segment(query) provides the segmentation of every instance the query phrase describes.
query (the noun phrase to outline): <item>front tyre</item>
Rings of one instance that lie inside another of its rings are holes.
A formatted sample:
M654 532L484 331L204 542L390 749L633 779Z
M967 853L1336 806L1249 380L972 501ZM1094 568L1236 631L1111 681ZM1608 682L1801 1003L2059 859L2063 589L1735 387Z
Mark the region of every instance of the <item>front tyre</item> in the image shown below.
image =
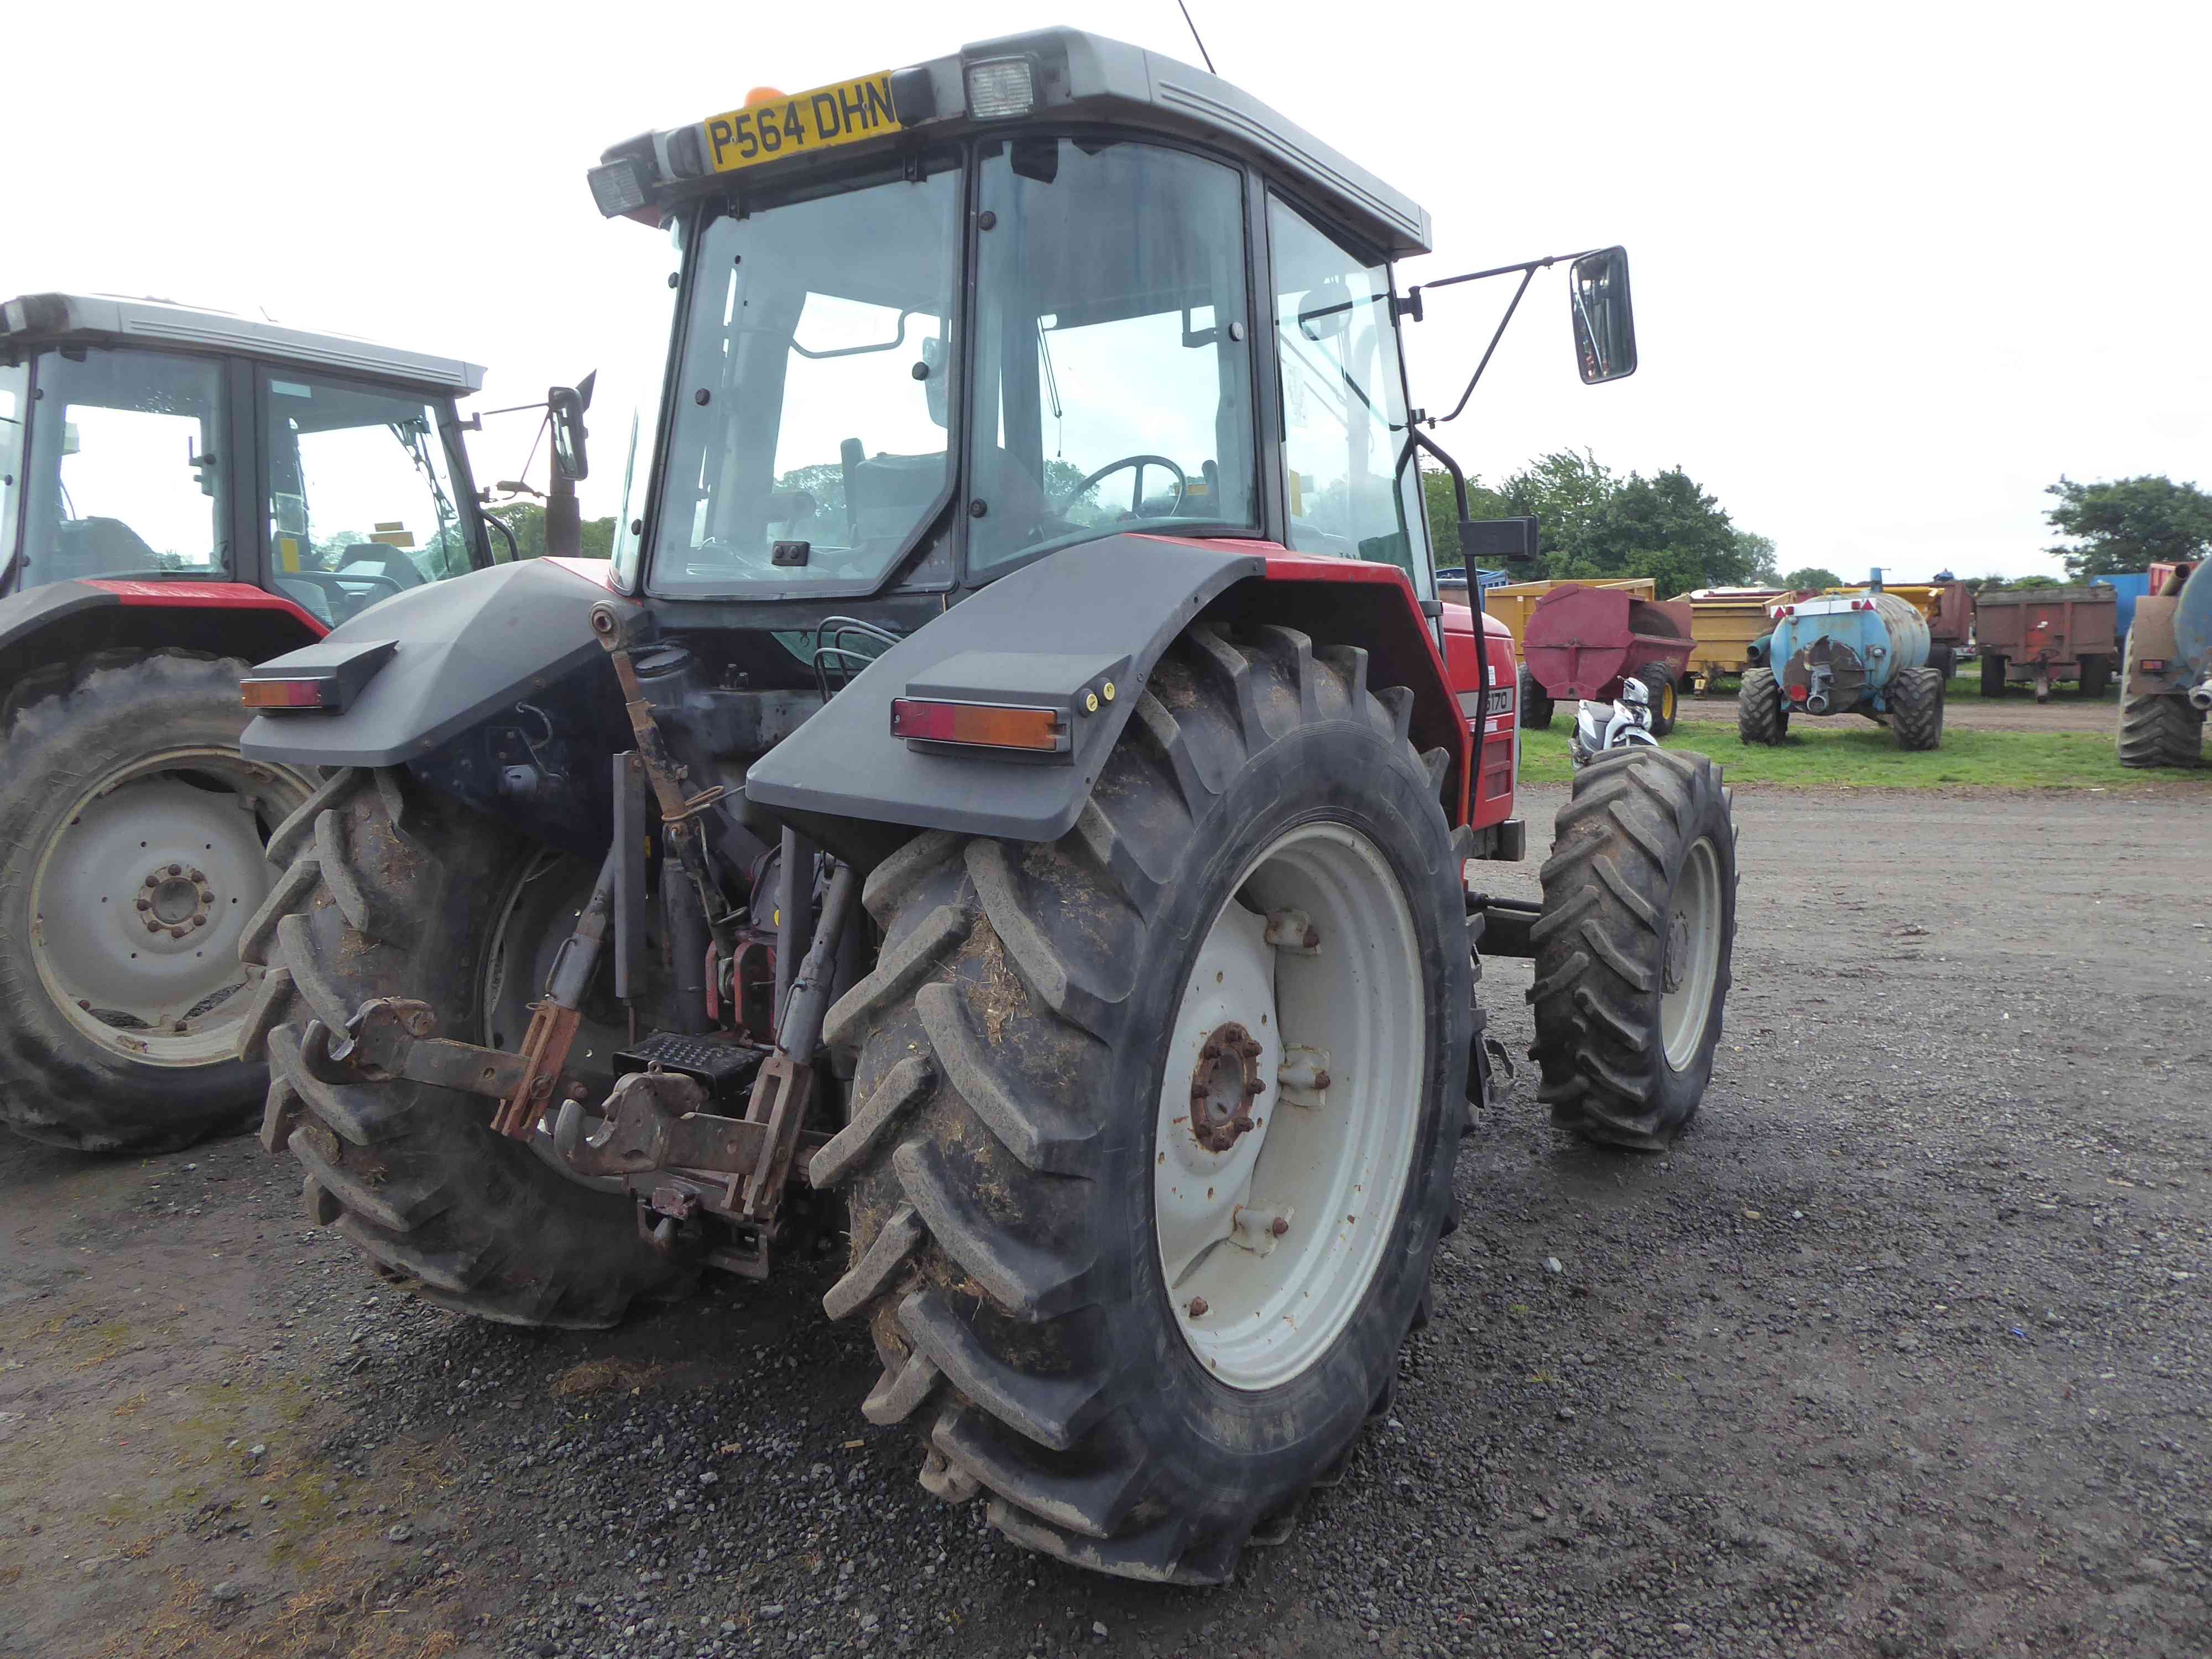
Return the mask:
M1746 745L1773 746L1779 744L1786 735L1789 713L1779 684L1771 669L1750 667L1742 674L1738 692L1740 741Z
M1367 656L1264 626L1234 641L1200 626L1164 659L1073 831L1049 846L925 834L872 872L864 898L885 933L878 967L831 1012L829 1039L860 1048L851 1124L816 1158L814 1182L848 1189L853 1265L824 1307L868 1322L885 1370L863 1409L877 1423L910 1419L929 1437L922 1482L951 1499L987 1492L994 1524L1024 1546L1110 1574L1181 1583L1221 1583L1258 1523L1282 1514L1341 1456L1394 1377L1398 1348L1423 1304L1464 1110L1472 985L1456 866L1431 770L1406 739L1410 695L1366 687Z
M1574 778L1571 799L1558 816L1553 854L1542 867L1543 910L1529 933L1537 951L1528 1001L1534 1006L1535 1042L1530 1051L1542 1069L1539 1098L1551 1106L1554 1123L1594 1142L1656 1151L1669 1146L1695 1115L1710 1079L1731 975L1737 872L1730 794L1709 758L1689 751L1634 749L1601 754Z
M239 1024L252 1000L236 953L241 931L270 887L264 845L310 787L297 773L241 756L240 663L167 651L102 658L76 677L33 689L8 726L0 776L0 1121L32 1139L78 1150L181 1145L242 1120L265 1089L265 1072L235 1058Z
M1901 670L1892 683L1889 697L1893 731L1900 749L1911 751L1935 750L1941 744L1947 681L1936 669L1923 666Z

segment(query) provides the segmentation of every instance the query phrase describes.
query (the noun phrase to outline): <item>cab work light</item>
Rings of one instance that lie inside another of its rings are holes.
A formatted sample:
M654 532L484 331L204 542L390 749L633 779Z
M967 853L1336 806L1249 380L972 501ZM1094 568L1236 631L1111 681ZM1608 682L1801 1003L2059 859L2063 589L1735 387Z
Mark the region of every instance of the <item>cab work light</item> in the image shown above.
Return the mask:
M1066 716L1052 708L995 705L898 697L890 703L890 734L911 741L1054 754L1066 751L1071 745Z
M979 61L967 65L968 112L971 118L981 119L1015 118L1029 114L1036 104L1035 66L1027 56Z
M644 206L647 198L648 183L643 161L633 156L589 169L587 179L596 204L604 216L610 218L623 216Z

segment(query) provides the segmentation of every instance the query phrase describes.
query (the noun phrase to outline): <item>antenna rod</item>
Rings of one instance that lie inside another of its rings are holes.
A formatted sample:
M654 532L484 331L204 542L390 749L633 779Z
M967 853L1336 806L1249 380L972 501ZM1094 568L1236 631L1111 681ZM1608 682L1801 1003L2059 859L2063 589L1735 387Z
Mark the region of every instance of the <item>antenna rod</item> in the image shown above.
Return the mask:
M1177 0L1178 5L1198 46L1206 66L1210 73L1218 74L1186 4L1183 0Z

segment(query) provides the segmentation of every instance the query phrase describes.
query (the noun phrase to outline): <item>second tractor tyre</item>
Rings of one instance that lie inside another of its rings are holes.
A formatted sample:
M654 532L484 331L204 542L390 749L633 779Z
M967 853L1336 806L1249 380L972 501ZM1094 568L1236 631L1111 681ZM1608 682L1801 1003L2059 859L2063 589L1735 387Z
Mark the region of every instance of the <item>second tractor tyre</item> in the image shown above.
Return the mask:
M1900 750L1931 751L1940 746L1942 730L1946 682L1936 670L1923 666L1900 671L1892 684L1888 695L1892 727Z
M638 1297L671 1298L696 1282L696 1267L659 1255L640 1237L634 1198L589 1188L558 1172L530 1147L491 1131L491 1100L407 1080L326 1082L315 1073L308 1023L337 1032L365 1000L385 995L422 1000L440 1015L440 1036L483 1042L491 951L526 876L546 876L538 845L440 795L412 793L398 771L347 770L330 778L272 838L269 854L284 870L240 945L247 962L267 964L245 1035L271 1064L263 1138L271 1152L288 1146L305 1169L307 1211L426 1301L503 1323L573 1328L610 1326Z
M1652 733L1659 738L1668 735L1674 730L1678 711L1679 689L1675 672L1670 664L1656 662L1645 665L1635 676L1644 683L1650 696Z
M1739 740L1745 744L1777 745L1786 735L1789 714L1779 684L1771 670L1764 668L1747 668L1741 678L1738 695Z
M863 901L884 933L877 967L832 1009L825 1037L858 1053L850 1124L813 1159L811 1179L848 1195L852 1267L824 1299L831 1316L866 1321L884 1372L862 1408L873 1423L911 1422L927 1438L922 1484L951 1501L983 1496L992 1523L1019 1544L1088 1569L1156 1582L1222 1583L1256 1527L1276 1524L1340 1461L1395 1376L1401 1343L1422 1314L1465 1112L1472 981L1457 864L1431 771L1407 739L1411 694L1367 687L1367 654L1268 626L1231 637L1196 626L1162 659L1075 829L1049 845L926 833L870 874Z
M1553 854L1542 867L1543 910L1529 933L1537 951L1528 1001L1534 1005L1540 1100L1551 1106L1553 1122L1591 1141L1644 1150L1664 1149L1695 1115L1710 1080L1730 978L1737 883L1736 841L1730 795L1712 761L1694 752L1642 748L1602 753L1575 775L1570 803L1558 814Z
M1519 671L1520 724L1524 729L1547 730L1551 726L1554 711L1554 702L1524 665Z
M267 1084L264 1068L236 1059L237 1027L252 999L235 952L243 927L270 888L263 848L277 825L308 793L308 781L286 768L245 759L237 747L246 717L237 690L244 664L173 651L111 653L21 687L11 699L0 772L0 1122L35 1140L78 1150L174 1146L246 1121Z

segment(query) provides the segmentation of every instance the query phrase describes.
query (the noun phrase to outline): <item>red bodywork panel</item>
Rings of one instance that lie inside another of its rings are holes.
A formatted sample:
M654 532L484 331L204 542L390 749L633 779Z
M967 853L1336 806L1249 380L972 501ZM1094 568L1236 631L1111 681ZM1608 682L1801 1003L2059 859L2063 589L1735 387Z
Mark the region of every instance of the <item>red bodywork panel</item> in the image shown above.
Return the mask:
M1997 592L1979 599L1976 612L1976 641L1984 655L2002 655L2009 665L2041 666L2058 678L2075 678L2083 656L2115 656L2119 647L2116 637L2117 600L2112 589L2075 588Z
M1418 750L1443 748L1450 758L1443 791L1447 813L1455 826L1468 823L1473 745L1469 727L1461 716L1452 680L1408 579L1395 565L1299 555L1272 544L1224 540L1205 544L1218 550L1255 554L1266 558L1267 590L1259 603L1264 616L1322 638L1358 644L1370 653L1370 686L1407 685L1415 694L1410 734Z
M1480 617L1489 667L1486 676L1476 641L1475 613L1471 608L1446 603L1443 611L1448 666L1455 701L1472 730L1478 720L1485 722L1481 774L1468 822L1477 830L1504 822L1513 815L1518 757L1518 670L1510 631L1503 622L1485 613ZM1483 711L1488 701L1497 704L1486 715Z
M82 584L112 593L125 605L149 607L280 611L308 629L311 638L320 639L330 629L292 600L244 583L94 579Z
M1544 594L1529 613L1522 641L1530 673L1555 700L1616 698L1623 678L1653 663L1668 664L1679 684L1693 647L1688 605L1677 602L1658 603L1636 599L1626 589L1594 587L1567 581Z

